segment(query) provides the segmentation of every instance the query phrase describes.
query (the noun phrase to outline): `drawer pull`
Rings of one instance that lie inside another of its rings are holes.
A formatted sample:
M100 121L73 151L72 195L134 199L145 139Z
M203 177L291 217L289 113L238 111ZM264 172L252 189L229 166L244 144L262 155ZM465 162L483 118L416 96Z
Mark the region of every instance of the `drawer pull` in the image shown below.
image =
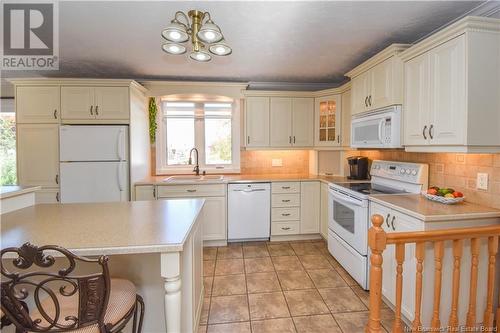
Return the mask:
M282 186L282 189L290 189L290 186Z
M56 194L56 201L59 202L60 202L60 195L58 191Z
M390 214L387 214L386 220L386 224L389 229L390 227L389 222Z
M281 227L282 230L289 230L292 228L288 227Z
M288 199L283 199L282 202L289 202L292 200Z
M393 216L391 222L392 230L395 231L396 230L394 225L395 217L396 216Z
M196 189L187 189L187 192L193 193L197 191Z
M283 213L280 215L285 216L289 216L292 214L288 213Z

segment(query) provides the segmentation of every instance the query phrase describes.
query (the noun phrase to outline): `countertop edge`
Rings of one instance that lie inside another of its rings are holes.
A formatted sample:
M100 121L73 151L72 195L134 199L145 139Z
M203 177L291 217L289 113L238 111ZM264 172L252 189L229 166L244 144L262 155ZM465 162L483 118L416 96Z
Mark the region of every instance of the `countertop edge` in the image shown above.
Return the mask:
M11 192L0 193L0 199L5 199L18 196L21 195L37 191L41 189L41 187L39 186L28 186L30 187L19 188L21 189L10 191Z

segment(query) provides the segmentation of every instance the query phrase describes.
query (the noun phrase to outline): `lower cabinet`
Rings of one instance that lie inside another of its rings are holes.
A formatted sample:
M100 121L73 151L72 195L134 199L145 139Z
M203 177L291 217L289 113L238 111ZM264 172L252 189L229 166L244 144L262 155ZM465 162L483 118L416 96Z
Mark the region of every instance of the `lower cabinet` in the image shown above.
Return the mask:
M35 200L36 204L51 203L56 203L60 202L60 195L59 188L43 188L35 192Z
M399 232L426 231L455 228L490 225L499 223L498 219L465 219L449 221L436 221L430 222L421 220L381 204L370 202L370 216L377 214L384 216L383 230L388 233ZM415 304L416 266L416 244L406 244L405 250L403 273L402 315L409 321L414 320ZM423 276L421 322L424 327L431 327L431 320L433 315L434 291L434 248L433 243L426 243L425 247L423 267ZM454 267L453 241L444 242L444 254L442 260L442 280L440 316L441 323L447 323L449 319L452 299L452 279ZM470 241L466 240L463 245L460 270L461 282L460 282L458 311L459 325L465 325L469 301L469 279L471 275L471 258ZM395 257L395 245L388 245L384 251L382 267L383 272L382 287L382 294L386 300L395 305L396 272L397 264ZM480 254L477 289L477 303L476 308L477 314L483 314L485 310L487 294L487 277L488 273L487 264L488 243L486 239L482 239L480 245ZM478 323L482 321L482 316L477 316ZM500 285L500 275L495 284Z
M226 184L189 185L135 185L135 201L170 199L201 198L205 200L205 204L201 214L203 235L203 241L209 241L224 242L227 240L226 191Z
M329 199L328 184L322 183L321 182L320 189L320 232L322 236L324 239L328 239L328 205Z
M300 227L300 234L316 234L320 232L320 182L316 181L311 182L301 182L301 204Z

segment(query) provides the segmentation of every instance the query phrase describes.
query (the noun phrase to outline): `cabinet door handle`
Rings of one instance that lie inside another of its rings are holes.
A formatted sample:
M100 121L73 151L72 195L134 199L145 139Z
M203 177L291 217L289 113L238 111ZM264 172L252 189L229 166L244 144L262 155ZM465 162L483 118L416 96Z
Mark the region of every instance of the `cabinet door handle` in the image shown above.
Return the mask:
M247 136L247 144L250 144L250 136Z
M283 199L282 202L290 202L290 199Z
M90 114L93 115L93 107L91 104L90 109Z
M282 189L290 189L290 186L282 186Z
M367 102L368 96L366 96L365 99L365 107L367 107L368 106Z
M396 230L394 225L395 217L396 216L393 216L391 222L392 230L395 231Z
M60 196L58 191L56 194L56 201L59 202L60 202Z
M288 227L281 227L282 230L289 230L292 228Z
M292 141L292 136L289 136L289 142L291 145Z
M293 141L294 145L296 142L296 138L297 137L293 136Z
M157 188L153 187L153 197L156 198L156 189Z
M96 105L95 110L95 114L98 115L98 105Z
M337 137L337 141L340 145L340 135L338 135Z
M54 119L57 119L57 109L54 109L54 114L53 112Z
M288 213L283 213L280 215L287 217L285 216L289 216L292 214Z
M196 189L187 189L187 192L193 193L197 191Z
M386 224L388 228L390 228L389 221L388 221L390 217L390 214L387 214L386 219Z
M370 94L368 100L369 106L371 106L372 105L371 100L372 100L372 96Z
M55 179L56 184L59 184L59 176L60 175L56 174Z
M427 125L425 125L423 129L422 134L425 140L427 139L426 133L427 127Z
M433 139L433 129L434 127L432 123L429 128L429 135L430 139Z

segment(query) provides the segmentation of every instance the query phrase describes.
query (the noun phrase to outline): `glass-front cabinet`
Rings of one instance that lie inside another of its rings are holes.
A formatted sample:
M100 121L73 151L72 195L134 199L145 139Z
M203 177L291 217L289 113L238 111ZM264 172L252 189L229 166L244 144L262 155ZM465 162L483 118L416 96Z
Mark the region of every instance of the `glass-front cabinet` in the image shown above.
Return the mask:
M332 95L330 96L320 97L315 99L315 146L341 146L341 95Z

